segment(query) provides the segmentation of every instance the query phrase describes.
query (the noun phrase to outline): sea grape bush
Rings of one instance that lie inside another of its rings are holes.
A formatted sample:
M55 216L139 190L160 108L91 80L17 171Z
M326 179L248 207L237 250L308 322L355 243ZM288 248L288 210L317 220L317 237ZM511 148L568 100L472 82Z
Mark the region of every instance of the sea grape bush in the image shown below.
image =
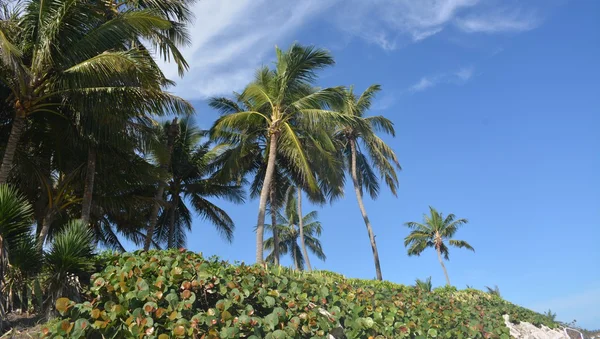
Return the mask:
M59 299L55 306L63 317L43 327L43 338L314 338L326 338L328 334L352 338L509 338L508 328L503 324L502 314L509 314L514 321L524 321L556 327L548 318L477 290L458 291L454 288L443 288L428 292L406 286L385 282L350 279L326 272L302 273L279 267L266 268L261 266L232 265L214 258L206 259L198 254L183 250L171 250L113 254L105 254L101 259L103 269L92 277L86 303L76 303L65 298Z

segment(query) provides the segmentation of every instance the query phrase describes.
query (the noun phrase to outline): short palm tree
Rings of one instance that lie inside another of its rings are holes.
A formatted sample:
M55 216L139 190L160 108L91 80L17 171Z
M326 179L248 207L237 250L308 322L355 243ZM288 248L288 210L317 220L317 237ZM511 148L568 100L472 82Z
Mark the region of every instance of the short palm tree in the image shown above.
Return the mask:
M67 297L73 300L79 301L81 297L79 281L89 281L93 267L93 258L95 251L94 233L81 219L69 221L55 236L48 251L44 255L44 267L48 274L45 283L46 292L48 296L45 308L52 309L56 300L61 297Z
M453 239L454 235L461 226L469 222L467 219L457 219L453 213L444 218L443 215L430 206L430 215L424 215L424 223L408 222L405 225L412 230L408 236L404 239L404 244L408 249L408 256L418 256L427 248L434 248L437 253L438 259L443 269L448 285L450 285L450 280L445 266L442 257L447 260L449 259L449 249L446 242L451 246L459 248L465 248L474 251L474 249L470 244L463 240L457 240Z
M224 115L217 120L211 131L211 136L216 139L230 136L232 130L242 131L248 129L262 133L267 136L266 155L266 166L261 188L256 231L256 259L259 263L263 261L264 222L271 184L278 161L279 154L286 154L287 158L301 182L302 186L313 192L320 190L307 153L302 146L301 137L302 133L316 139L330 151L335 149L328 134L323 132L325 127L344 122L350 124L355 118L325 109L341 99L341 88L314 89L313 85L316 79L316 72L335 63L329 53L323 50L294 44L286 52L276 48L277 61L273 70L265 67L258 70L254 82L247 86L239 98L250 111L239 111Z
M426 292L431 292L432 290L432 281L431 277L427 277L429 278L425 279L426 280L416 279L415 284L415 288L419 289Z
M4 306L5 302L3 292L5 288L5 275L6 269L10 261L11 254L16 255L19 249L24 242L31 237L33 214L33 209L24 196L19 193L13 188L5 184L0 184L0 330L3 326L2 321L6 318L4 312Z
M374 259L377 279L382 281L382 275L377 247L374 233L363 202L363 190L367 190L372 199L376 199L379 192L379 185L376 170L395 196L398 184L396 170L402 169L394 152L376 133L380 132L395 135L393 124L390 120L382 116L365 116L371 105L376 93L380 91L380 85L372 85L358 97L354 93L352 87L346 91L342 102L334 108L346 115L362 120L363 124L341 124L335 133L335 137L339 144L341 155L345 161L353 183L358 203L369 237Z
M191 230L192 223L190 210L187 205L188 202L199 216L215 226L227 241L232 242L235 225L227 213L209 200L209 198L223 199L231 202L240 203L244 201L244 192L241 186L214 174L220 169L214 167L215 152L210 150L211 143L200 140L208 133L198 129L188 117L179 122L179 135L174 144L170 167L171 171L171 178L166 188L167 203L159 217L155 236L158 242L166 243L167 248L184 247L186 238L186 230Z
M493 288L488 286L486 286L487 293L488 293L495 296L501 297L501 295L499 287L496 284Z
M304 237L306 248L319 259L326 260L326 255L324 254L322 246L318 238L322 232L322 226L318 220L318 214L315 210L309 213L300 219L297 210L297 202L294 195L286 203L283 213L280 213L277 219L278 223L277 227L279 236L279 246L280 254L285 255L289 254L292 258L293 263L296 270L304 270L308 252L304 252L299 244L300 236L299 224L302 223ZM269 250L273 250L274 246L274 238L272 237L265 240L265 249ZM267 262L274 262L274 253L272 251L267 257ZM267 230L273 231L273 225L267 225Z

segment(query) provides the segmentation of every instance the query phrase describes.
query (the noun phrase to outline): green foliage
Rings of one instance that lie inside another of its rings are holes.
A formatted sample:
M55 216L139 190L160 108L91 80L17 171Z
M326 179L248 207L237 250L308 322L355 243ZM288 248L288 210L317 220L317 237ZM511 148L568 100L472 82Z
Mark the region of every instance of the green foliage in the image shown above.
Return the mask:
M4 239L0 243L0 253L6 247L10 253L11 248L18 247L21 242L30 235L31 229L31 222L33 219L33 209L24 196L15 189L3 183L0 187L0 239Z
M68 223L64 229L55 236L50 249L45 255L45 269L47 270L46 289L49 296L48 300L52 302L60 297L64 297L79 298L79 285L78 281L87 280L93 268L94 244L94 234L87 225L80 220L75 220Z
M233 265L213 259L208 260L191 252L171 250L116 254L105 254L100 257L105 269L92 276L88 302L77 303L65 298L57 300L56 307L63 317L42 329L45 338L74 338L95 337L118 338L175 338L192 337L217 338L325 338L328 334L343 331L348 338L509 338L509 329L503 324L502 315L508 313L513 321L524 321L556 327L547 317L519 307L480 291L458 291L453 287L439 288L430 293L421 293L415 288L387 282L346 279L337 275L323 272L300 273L280 267L266 268L262 266Z
M551 321L555 321L556 319L556 315L557 317L556 313L553 313L550 308L548 311L543 314L551 320Z
M415 284L415 288L422 290L420 291L431 292L432 290L432 282L431 277L428 277L428 278L424 280L416 279Z
M488 286L486 286L487 293L488 293L495 296L500 297L501 297L501 295L499 287L497 285L492 288Z

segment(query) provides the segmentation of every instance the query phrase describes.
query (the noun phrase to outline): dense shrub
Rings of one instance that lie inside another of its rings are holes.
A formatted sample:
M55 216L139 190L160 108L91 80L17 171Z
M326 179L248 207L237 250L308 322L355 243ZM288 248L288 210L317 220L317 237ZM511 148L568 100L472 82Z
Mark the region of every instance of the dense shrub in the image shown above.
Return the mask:
M511 304L497 297L475 290L458 291L454 288L442 288L429 292L388 282L347 279L335 274L325 273L297 273L284 268L266 268L259 266L233 265L183 251L153 251L104 256L105 268L93 276L87 302L77 304L67 299L59 299L56 306L63 317L46 326L43 331L45 337L94 338L165 338L176 337L218 338L323 338L332 332L337 338L342 332L349 338L509 338L509 332L503 323L502 314L511 314L511 319L555 326L546 317Z

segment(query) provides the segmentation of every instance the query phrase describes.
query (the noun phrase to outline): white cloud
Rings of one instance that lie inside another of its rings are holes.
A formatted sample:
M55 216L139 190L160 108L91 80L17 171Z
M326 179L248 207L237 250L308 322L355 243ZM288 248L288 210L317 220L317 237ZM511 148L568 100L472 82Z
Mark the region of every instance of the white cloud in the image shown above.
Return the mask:
M451 21L460 10L476 5L479 0L379 0L373 1L352 0L344 2L345 6L342 7L337 18L338 27L343 30L377 45L387 50L392 50L398 48L398 43L404 36L413 41L420 41L438 33L443 30L445 25Z
M439 81L438 77L423 77L416 83L410 87L411 91L415 92L422 91L428 88L435 86Z
M464 67L466 68L462 68L454 74L459 78L459 79L463 81L467 81L473 76L474 68L472 67Z
M192 40L191 45L182 49L182 53L190 65L190 69L182 80L177 75L176 65L161 63L161 67L167 76L177 82L176 93L188 99L201 99L216 95L226 95L235 90L239 90L251 80L257 67L264 63L267 55L272 55L274 46L283 41L282 48L288 44L287 37L309 19L313 19L330 5L331 1L308 0L299 2L273 2L265 0L207 0L197 2L194 6L195 22L190 31Z
M436 86L440 84L455 84L459 85L463 84L467 82L473 77L474 73L474 67L464 67L455 72L451 73L443 73L431 76L425 76L421 78L418 82L409 87L408 91L413 93L420 92L425 90Z
M467 33L530 30L539 22L534 14L506 7L499 9L482 0L313 0L291 1L243 0L202 0L194 4L195 23L191 28L191 45L181 50L191 67L183 79L178 77L176 65L161 63L161 67L169 78L175 80L178 85L173 91L188 99L201 99L217 95L226 95L241 88L251 80L257 67L272 60L274 46L287 47L294 39L301 28L312 22L325 19L350 37L358 37L387 50L394 50L405 44L420 41L435 35L451 26ZM465 69L463 73L433 77L425 77L412 87L412 91L421 91L453 78L457 81L467 81L472 74Z
M526 13L520 10L499 10L489 13L470 14L464 18L460 18L456 20L457 26L463 31L470 33L475 33L479 32L486 33L511 32L518 32L530 30L536 28L538 25L540 20L532 12Z

